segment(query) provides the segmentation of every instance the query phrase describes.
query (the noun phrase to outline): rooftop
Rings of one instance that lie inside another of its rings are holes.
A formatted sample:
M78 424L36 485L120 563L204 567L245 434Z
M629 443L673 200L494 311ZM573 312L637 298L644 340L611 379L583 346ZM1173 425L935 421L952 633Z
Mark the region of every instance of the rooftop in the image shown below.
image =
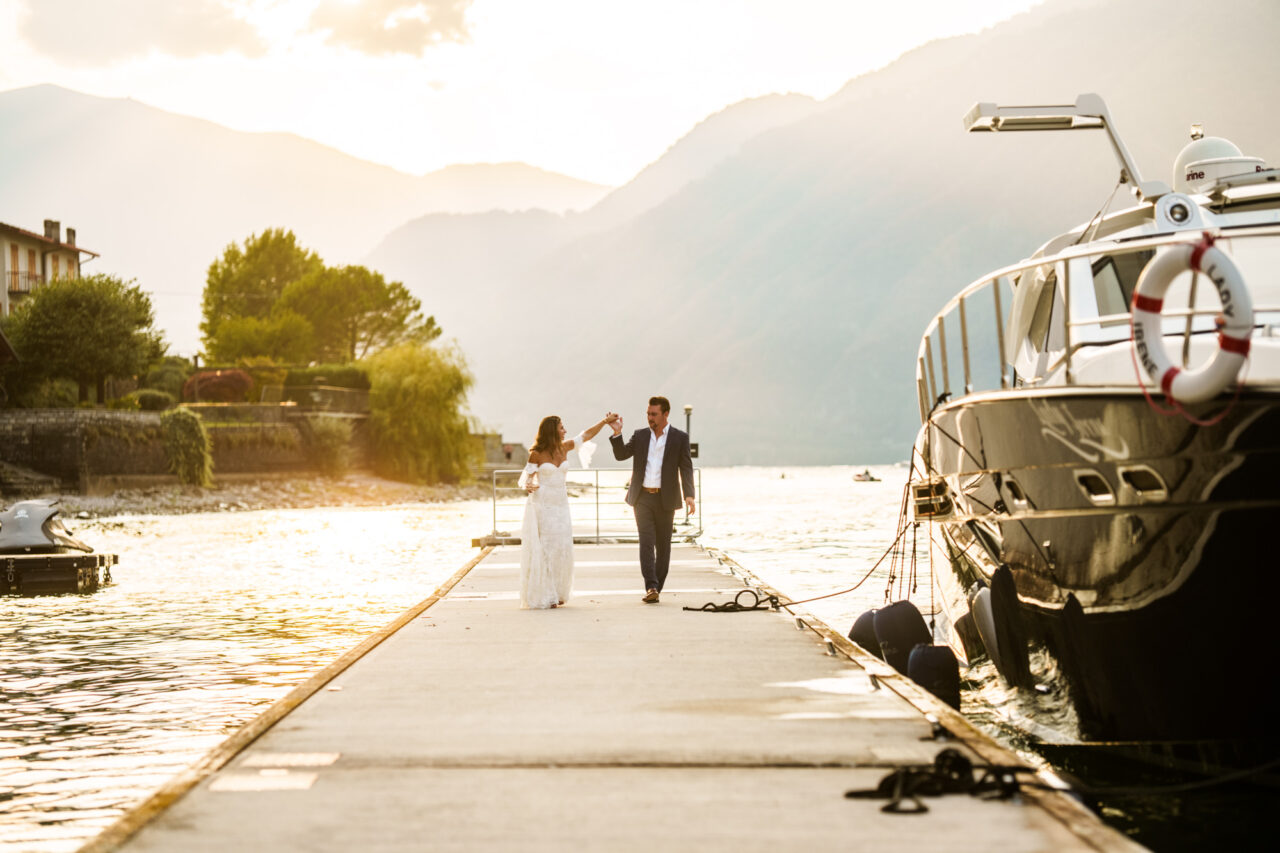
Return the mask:
M6 233L16 235L37 242L45 244L51 248L87 254L93 257L99 257L101 254L70 243L66 243L50 239L41 234L26 230L0 221L0 234Z

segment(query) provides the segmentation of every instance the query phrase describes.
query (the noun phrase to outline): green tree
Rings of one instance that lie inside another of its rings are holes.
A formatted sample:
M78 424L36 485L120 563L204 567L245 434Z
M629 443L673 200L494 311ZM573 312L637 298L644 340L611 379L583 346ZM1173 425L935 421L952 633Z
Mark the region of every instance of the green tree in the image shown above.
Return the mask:
M369 425L376 470L383 475L412 482L456 482L467 477L474 462L475 446L470 437L470 423L463 411L467 392L474 382L460 352L453 348L444 350L425 344L411 343L398 345L379 352L365 362L371 380Z
M5 321L4 331L23 360L22 368L31 379L66 378L77 383L80 402L89 400L89 386L96 386L98 403L104 402L105 378L138 375L152 362L162 357L166 348L160 333L153 328L154 316L150 298L133 283L111 276L101 275L55 280L34 290Z
M280 363L294 363L311 361L314 348L315 334L310 322L293 311L279 310L267 318L246 316L225 318L220 324L216 335L206 340L206 353L213 363L232 363L256 357L266 357Z
M167 356L150 365L141 383L141 387L161 390L176 398L180 397L182 386L194 370L192 363L189 359L179 356Z
M427 343L441 335L433 317L423 317L420 302L399 282L387 282L381 274L360 266L346 266L339 268L323 268L287 285L275 310L293 312L307 319L315 332L313 360L347 362L359 360L381 349L401 343Z
M322 261L317 254L300 246L293 232L282 229L268 229L260 235L251 235L242 247L234 243L227 246L221 258L213 262L209 268L202 303L201 332L207 348L212 348L222 323L230 318L247 317L267 319L288 284L322 268Z

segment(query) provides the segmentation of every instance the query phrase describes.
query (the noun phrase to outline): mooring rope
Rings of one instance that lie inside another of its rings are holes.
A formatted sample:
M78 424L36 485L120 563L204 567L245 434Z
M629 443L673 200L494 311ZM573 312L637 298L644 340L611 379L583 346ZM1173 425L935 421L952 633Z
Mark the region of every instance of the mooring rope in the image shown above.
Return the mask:
M735 596L734 601L722 604L709 602L699 607L682 607L684 611L707 612L742 612L758 610L776 610L780 608L779 598L775 595L769 594L761 595L761 592L751 588L742 590ZM755 599L751 605L743 605L740 601L743 595L750 595Z

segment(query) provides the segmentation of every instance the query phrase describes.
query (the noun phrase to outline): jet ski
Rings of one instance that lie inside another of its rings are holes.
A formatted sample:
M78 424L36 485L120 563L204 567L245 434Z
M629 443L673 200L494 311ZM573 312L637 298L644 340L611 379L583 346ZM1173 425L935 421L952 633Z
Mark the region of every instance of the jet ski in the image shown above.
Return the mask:
M68 593L90 593L112 582L110 568L118 563L118 555L100 553L73 536L64 525L55 499L21 500L0 513L0 594L25 595Z

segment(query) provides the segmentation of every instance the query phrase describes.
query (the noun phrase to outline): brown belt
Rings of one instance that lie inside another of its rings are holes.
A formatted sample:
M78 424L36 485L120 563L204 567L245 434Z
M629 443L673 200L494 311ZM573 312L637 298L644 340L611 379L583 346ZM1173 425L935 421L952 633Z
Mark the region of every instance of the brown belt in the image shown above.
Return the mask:
M642 487L644 491L648 493L655 494L660 493L661 489L659 488Z

